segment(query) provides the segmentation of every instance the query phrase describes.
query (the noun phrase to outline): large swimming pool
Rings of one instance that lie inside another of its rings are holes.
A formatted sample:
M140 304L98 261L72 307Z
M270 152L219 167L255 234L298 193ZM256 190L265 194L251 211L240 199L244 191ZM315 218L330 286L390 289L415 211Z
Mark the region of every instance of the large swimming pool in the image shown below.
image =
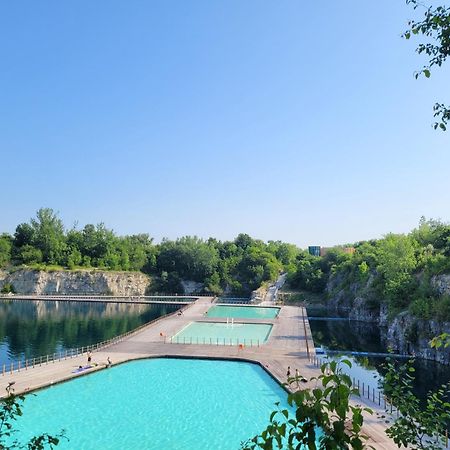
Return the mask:
M230 306L216 305L208 309L207 316L213 318L243 318L266 319L272 319L277 317L281 308L273 307L265 307L243 306Z
M173 343L205 344L212 345L235 345L242 344L252 346L256 346L265 343L269 337L272 328L272 324L233 323L230 321L229 323L217 322L192 322L171 338Z
M285 391L260 367L254 364L228 361L161 358L131 362L72 380L27 396L24 407L24 415L17 421L21 432L15 436L24 440L36 434L44 432L55 433L64 428L70 441L62 441L57 449L97 450L160 449L207 450L239 449L241 442L263 430L268 423L270 412L275 409L274 402L280 402L282 408L287 407Z

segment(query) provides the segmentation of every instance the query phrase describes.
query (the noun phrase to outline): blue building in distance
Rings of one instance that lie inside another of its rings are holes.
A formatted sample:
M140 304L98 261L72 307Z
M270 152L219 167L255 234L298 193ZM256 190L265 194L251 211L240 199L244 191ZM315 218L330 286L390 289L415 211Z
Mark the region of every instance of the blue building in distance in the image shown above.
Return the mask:
M321 256L321 247L319 246L309 246L308 249L308 251L310 255L318 257Z

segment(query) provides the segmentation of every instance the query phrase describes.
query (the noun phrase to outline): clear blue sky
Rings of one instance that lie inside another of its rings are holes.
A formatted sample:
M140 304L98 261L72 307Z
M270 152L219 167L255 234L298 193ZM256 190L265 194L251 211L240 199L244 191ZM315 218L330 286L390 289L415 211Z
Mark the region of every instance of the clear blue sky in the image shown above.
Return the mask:
M305 246L309 244L330 245L377 237L390 231L407 232L417 224L421 215L450 220L450 134L432 130L432 106L435 101L450 102L448 87L450 64L433 73L431 78L415 80L412 73L425 61L414 53L415 44L399 37L414 13L402 0L283 1L147 1L89 0L68 2L27 0L0 3L0 109L1 197L0 231L13 232L16 224L29 220L42 205L58 210L66 225L103 222L120 234L146 232L157 239L192 234L229 240L242 231L264 240L279 239Z

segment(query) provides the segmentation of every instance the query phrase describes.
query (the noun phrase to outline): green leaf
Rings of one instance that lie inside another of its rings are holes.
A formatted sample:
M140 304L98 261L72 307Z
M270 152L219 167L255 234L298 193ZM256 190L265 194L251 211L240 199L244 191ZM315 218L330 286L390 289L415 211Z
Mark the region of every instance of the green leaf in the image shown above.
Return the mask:
M352 366L352 365L351 361L346 359L342 359L341 362L341 363L346 364L350 369Z

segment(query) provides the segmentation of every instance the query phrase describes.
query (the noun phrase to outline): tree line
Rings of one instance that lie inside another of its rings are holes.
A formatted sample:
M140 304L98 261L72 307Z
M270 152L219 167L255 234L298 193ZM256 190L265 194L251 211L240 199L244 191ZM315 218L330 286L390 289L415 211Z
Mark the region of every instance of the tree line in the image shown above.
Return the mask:
M364 297L368 309L378 310L383 303L387 305L389 314L394 317L399 311L409 310L415 317L445 321L450 320L450 296L439 293L433 280L435 276L450 272L450 225L437 220L428 220L422 218L418 227L408 234L389 234L381 239L361 242L354 244L355 254L346 254L339 248L331 249L322 257L315 257L304 252L297 255L296 268L290 272L289 279L292 286L312 292L322 293L330 299L339 291L343 291L346 298Z
M246 234L240 234L232 241L222 241L212 238L205 240L197 237L187 236L174 240L165 239L157 245L147 233L127 236L119 236L102 224L88 224L81 228L74 227L67 230L58 215L51 208L41 208L29 222L18 224L13 235L5 233L0 236L0 267L21 266L38 269L65 268L72 270L93 268L118 271L141 271L154 277L153 289L160 292L183 293L181 281L188 280L203 283L205 292L220 294L224 292L236 295L247 295L263 283L275 280L280 271L293 267L299 250L294 245L276 241L263 242L252 238Z

